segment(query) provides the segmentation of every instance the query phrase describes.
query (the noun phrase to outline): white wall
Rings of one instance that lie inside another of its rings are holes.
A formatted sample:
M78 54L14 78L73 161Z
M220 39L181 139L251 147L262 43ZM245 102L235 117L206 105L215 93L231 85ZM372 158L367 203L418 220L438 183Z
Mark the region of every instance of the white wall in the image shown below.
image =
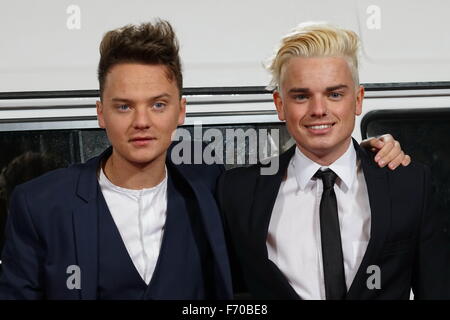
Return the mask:
M272 0L201 0L177 1L131 0L127 1L97 0L0 0L0 92L19 91L97 89L96 70L98 59L98 46L103 33L110 29L129 23L139 23L158 17L168 19L174 26L180 39L185 70L185 87L218 86L254 86L267 85L269 78L262 66L280 37L300 22L311 20L327 21L355 30L361 35L364 48L361 61L361 82L379 82L448 81L450 76L450 19L446 18L450 10L450 1L438 0Z

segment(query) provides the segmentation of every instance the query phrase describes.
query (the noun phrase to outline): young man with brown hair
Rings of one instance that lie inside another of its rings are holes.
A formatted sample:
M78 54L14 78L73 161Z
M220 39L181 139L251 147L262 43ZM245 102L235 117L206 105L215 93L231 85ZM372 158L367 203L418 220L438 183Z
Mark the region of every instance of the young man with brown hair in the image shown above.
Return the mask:
M3 270L0 280L0 299L226 299L231 298L231 280L221 221L213 195L216 179L223 169L217 165L174 165L167 156L172 134L177 126L184 123L186 102L182 95L182 77L178 43L170 23L163 21L135 26L128 26L108 32L101 41L98 74L100 86L100 100L97 104L99 126L105 129L112 146L98 156L85 163L54 171L18 187L12 196L3 259Z

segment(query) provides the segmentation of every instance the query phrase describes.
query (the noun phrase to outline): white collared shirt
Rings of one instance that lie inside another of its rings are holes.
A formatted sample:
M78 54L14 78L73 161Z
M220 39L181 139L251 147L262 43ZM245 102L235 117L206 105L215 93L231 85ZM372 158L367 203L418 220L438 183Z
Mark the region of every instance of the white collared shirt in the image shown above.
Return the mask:
M269 259L274 262L286 277L293 288L302 299L325 299L325 292L321 246L319 209L323 188L322 179L312 178L318 169L331 168L338 176L334 188L337 200L347 290L349 289L363 258L370 236L370 228L371 214L366 182L352 142L349 147L343 155L328 167L323 167L306 157L297 147L295 153L288 166L286 179L282 181L272 213L268 232L267 247Z
M114 185L105 175L102 168L100 171L99 182L103 195L129 255L136 269L145 283L149 284L155 269L161 246L166 218L167 208L167 169L165 177L162 182L152 188L137 190L127 189Z

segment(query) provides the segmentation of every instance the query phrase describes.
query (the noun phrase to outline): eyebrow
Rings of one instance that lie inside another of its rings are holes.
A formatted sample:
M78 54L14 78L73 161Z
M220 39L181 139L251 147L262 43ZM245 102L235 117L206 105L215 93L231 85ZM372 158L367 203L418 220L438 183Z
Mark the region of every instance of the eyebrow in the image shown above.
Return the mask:
M153 97L151 97L146 100L151 101L157 100L163 98L170 98L171 96L171 95L167 93L164 93ZM119 97L115 97L110 100L113 102L122 102L129 103L133 102L132 100L124 98Z
M335 90L344 89L348 88L348 86L344 84L340 84L338 85L332 86L325 89L326 92L335 91ZM307 88L293 88L289 90L288 93L309 93L311 89Z
M328 87L327 86L326 91L333 91L341 89L345 89L349 87L348 86L343 84L339 84L341 85L331 86L333 87Z
M306 93L311 91L307 88L291 88L288 93Z

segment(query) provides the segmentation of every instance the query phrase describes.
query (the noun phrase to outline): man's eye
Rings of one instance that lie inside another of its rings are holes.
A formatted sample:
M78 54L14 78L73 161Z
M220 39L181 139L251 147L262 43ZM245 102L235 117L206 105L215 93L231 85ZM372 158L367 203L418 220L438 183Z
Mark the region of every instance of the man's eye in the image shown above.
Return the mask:
M334 99L338 99L342 97L343 95L340 93L336 92L332 92L329 94L330 98Z
M129 110L129 106L125 104L119 106L116 108L120 111L125 111Z
M166 106L166 104L161 102L157 102L155 103L154 103L153 107L155 108L153 109L160 110L161 110L165 108Z
M303 100L307 99L307 95L305 95L301 94L303 95L298 95L294 96L295 100Z

